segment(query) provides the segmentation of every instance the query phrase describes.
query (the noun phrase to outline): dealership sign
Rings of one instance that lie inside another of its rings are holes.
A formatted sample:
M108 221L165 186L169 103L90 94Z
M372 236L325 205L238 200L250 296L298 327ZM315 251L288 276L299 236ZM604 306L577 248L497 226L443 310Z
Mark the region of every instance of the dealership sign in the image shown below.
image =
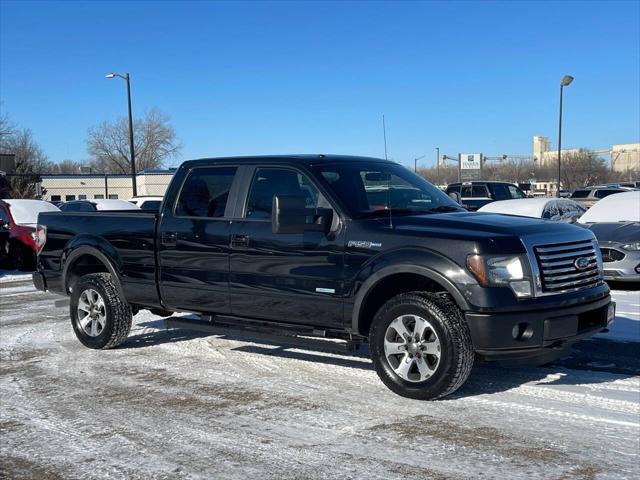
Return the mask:
M482 153L466 154L459 154L460 181L480 180L482 177Z

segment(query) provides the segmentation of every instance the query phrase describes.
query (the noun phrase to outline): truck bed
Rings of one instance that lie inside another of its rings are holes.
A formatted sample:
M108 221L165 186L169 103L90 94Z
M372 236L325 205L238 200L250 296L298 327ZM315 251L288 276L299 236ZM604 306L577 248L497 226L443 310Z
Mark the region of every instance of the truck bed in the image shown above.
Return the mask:
M39 217L39 224L47 227L47 241L39 257L39 261L49 289L61 293L66 293L62 280L61 259L79 243L89 244L105 254L113 263L121 278L123 290L130 304L160 305L156 281L155 232L158 214L134 210L118 211L84 212L60 212L42 213Z

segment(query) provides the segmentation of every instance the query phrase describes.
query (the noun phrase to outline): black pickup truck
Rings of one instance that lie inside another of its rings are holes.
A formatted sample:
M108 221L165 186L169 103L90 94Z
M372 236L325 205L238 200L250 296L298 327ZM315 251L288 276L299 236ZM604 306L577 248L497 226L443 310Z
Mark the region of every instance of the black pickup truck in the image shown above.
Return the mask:
M556 224L529 218L467 212L440 190L399 164L371 158L322 155L214 158L184 162L176 172L159 212L40 213L38 270L33 277L36 288L69 295L73 331L85 346L98 349L115 347L126 341L134 313L143 308L168 317L173 312L196 312L210 325L241 326L341 339L358 344L367 342L375 368L385 385L400 395L421 399L439 398L453 392L467 380L475 357L520 365L543 364L561 356L573 342L607 328L614 316L614 306L602 277L602 257L591 231L566 224Z

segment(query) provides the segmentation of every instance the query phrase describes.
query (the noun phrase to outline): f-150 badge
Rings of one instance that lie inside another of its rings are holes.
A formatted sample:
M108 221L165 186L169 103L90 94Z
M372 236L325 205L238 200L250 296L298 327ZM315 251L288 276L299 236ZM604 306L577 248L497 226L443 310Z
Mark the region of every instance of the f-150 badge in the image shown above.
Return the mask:
M360 241L350 240L347 245L348 247L361 248L380 248L382 247L382 243L378 242L364 241Z

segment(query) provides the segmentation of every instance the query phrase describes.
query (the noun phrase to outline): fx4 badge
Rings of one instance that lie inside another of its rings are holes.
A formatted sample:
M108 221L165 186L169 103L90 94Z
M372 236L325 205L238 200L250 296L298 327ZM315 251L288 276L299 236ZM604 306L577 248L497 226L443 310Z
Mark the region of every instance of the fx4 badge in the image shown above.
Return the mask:
M378 242L364 241L360 241L350 240L347 244L348 247L361 248L380 248L382 247L382 243Z

